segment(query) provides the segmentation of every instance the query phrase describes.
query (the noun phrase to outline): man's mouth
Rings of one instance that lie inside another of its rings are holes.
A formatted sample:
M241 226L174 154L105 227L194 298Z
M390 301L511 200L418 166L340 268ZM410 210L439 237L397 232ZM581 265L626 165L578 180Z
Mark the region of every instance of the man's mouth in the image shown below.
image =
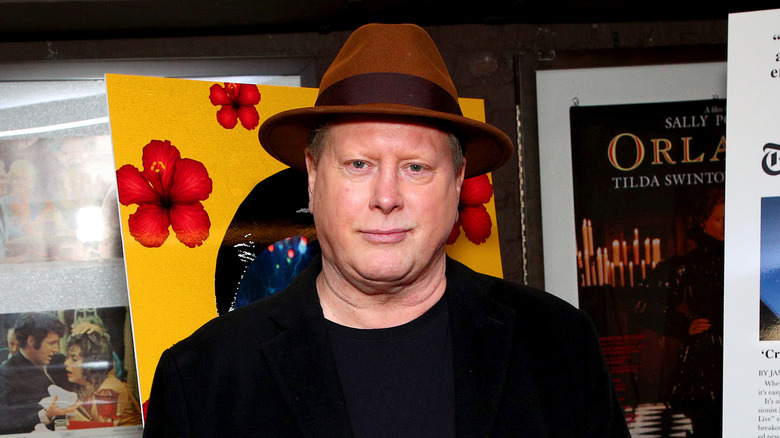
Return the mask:
M412 231L406 228L398 228L396 229L389 229L385 230L381 229L377 230L366 230L362 231L363 237L370 242L381 244L390 244L399 242L405 239L407 235Z

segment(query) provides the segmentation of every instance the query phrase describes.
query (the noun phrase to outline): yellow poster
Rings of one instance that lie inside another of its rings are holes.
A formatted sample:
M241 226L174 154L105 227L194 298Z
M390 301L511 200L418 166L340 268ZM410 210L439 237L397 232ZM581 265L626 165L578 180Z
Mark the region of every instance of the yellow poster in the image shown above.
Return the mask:
M314 105L317 89L233 84L177 79L113 75L106 75L106 82L120 204L120 216L141 397L147 401L156 365L162 352L219 314L279 289L316 254L316 234L306 208L306 176L272 159L258 143L257 128L267 117L284 110ZM455 241L446 248L449 255L478 271L500 277L502 273L494 204L489 178L467 180L460 208L462 224L451 237ZM468 117L484 121L484 105L480 99L460 99L463 112Z

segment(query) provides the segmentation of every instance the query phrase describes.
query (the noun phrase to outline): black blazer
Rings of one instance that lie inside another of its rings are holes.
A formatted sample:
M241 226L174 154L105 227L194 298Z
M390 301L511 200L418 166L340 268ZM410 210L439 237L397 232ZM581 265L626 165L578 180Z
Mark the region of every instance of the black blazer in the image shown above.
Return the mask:
M321 269L321 259L317 259L282 292L216 318L162 354L154 379L144 433L144 437L351 437L352 432L323 315L316 293L315 280ZM581 311L546 293L473 272L458 262L448 259L446 268L448 300L452 331L455 383L457 437L629 437L628 431L592 323Z
M40 368L34 365L19 352L5 361L0 366L0 434L32 432L35 426L40 423L38 412L43 408L39 403L41 399L49 396L48 387L54 383L64 389L72 391L74 387L67 379L67 374L64 366L65 356L61 354L55 354L47 367L47 371L52 380L48 378Z

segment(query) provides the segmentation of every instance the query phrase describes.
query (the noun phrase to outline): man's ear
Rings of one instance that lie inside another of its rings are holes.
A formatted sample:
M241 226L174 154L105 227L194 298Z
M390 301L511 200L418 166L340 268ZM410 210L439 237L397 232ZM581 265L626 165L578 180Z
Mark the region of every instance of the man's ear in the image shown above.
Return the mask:
M34 348L35 339L33 335L28 335L26 342L26 344L21 347L24 347Z
M463 159L463 163L461 167L456 176L456 185L457 189L458 199L460 199L460 194L462 189L462 185L465 178L465 171L467 163L465 157Z
M305 161L307 172L308 185L309 207L309 212L313 214L313 192L316 179L317 167L316 161L312 155L309 148L307 148L304 153L305 155Z

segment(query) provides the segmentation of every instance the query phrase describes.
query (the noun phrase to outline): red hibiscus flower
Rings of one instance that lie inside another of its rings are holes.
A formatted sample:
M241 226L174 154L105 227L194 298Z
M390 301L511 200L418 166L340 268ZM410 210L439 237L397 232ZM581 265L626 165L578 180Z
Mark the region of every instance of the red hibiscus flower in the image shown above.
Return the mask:
M461 191L459 207L459 217L454 226L448 239L447 244L454 244L460 235L460 228L462 227L467 239L476 244L483 244L491 234L492 222L485 205L491 198L493 194L493 188L486 174L484 174L482 175L464 180Z
M177 148L168 141L152 140L142 151L143 172L128 163L117 170L117 181L119 201L126 206L138 204L136 212L130 215L128 223L131 235L144 247L160 247L169 236L169 227L172 227L179 241L191 248L201 245L208 236L211 223L208 215L200 201L207 200L212 190L212 182L204 165L198 161L181 157Z
M246 84L224 83L224 87L216 83L210 87L210 93L209 98L212 104L221 107L217 112L217 120L224 128L229 129L234 128L239 120L244 128L251 130L255 129L259 123L259 115L255 106L261 101L261 95L256 85Z

